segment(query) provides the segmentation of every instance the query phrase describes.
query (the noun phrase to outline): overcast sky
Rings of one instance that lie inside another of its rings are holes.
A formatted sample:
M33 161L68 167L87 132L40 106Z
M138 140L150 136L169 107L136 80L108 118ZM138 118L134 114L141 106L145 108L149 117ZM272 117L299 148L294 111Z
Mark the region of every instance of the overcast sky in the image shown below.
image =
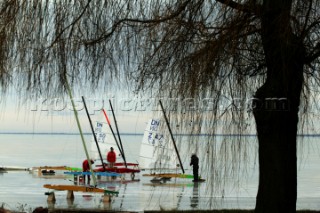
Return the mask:
M42 99L28 103L24 103L20 105L18 99L10 97L5 102L0 103L1 108L0 119L0 132L46 132L51 133L55 132L72 133L77 133L78 129L75 120L74 114L69 100L55 99L54 100ZM120 132L125 133L130 133L143 134L146 123L152 115L151 111L143 107L137 107L142 99L130 98L114 98L112 100L115 114ZM101 118L101 110L103 107L106 111L112 123L114 119L110 107L108 98L86 98L87 106L91 115L90 116L93 122L100 116ZM86 132L91 132L89 122L82 102L81 97L75 97L75 102L78 109L79 117L83 131ZM114 124L111 125L115 128Z

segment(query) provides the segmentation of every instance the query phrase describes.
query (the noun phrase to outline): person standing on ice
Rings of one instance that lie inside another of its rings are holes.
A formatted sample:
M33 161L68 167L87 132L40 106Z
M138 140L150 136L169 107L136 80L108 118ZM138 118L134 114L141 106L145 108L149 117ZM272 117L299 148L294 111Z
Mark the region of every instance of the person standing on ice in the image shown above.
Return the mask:
M199 159L195 153L193 155L192 153L191 159L190 166L193 166L193 174L194 178L193 182L198 182L199 180L198 169L199 171Z
M85 159L82 164L83 173L84 172L90 172L90 168L89 163L87 159ZM90 175L87 175L87 179L89 185L90 183ZM92 159L90 159L92 165L93 163L94 165L94 160ZM85 183L86 175L83 175L84 179L84 183Z
M113 147L111 147L109 153L108 151L107 158L108 166L109 168L113 168L116 161L116 153L114 151Z

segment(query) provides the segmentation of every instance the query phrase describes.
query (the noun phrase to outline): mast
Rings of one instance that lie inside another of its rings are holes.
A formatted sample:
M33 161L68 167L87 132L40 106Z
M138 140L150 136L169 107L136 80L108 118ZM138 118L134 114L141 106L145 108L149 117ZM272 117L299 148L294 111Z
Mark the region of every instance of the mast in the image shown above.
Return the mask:
M117 146L119 150L121 155L124 156L124 155L123 151L119 145L119 143L116 136L115 135L115 134L112 127L109 119L104 109L102 109L103 112L108 124L113 136Z
M127 165L124 152L123 147L121 140L120 134L118 128L117 122L114 112L111 101L109 98L109 102L113 116L117 132L118 137L122 152L125 165L126 169L127 167Z
M85 109L90 125L92 131L93 137L94 135L94 140L96 144L100 158L104 171L106 171L106 170L103 160L101 153L100 148L98 144L97 138L95 133L94 130L90 116L88 111L84 97L83 95L82 98L82 99Z
M76 121L80 134L82 142L85 152L88 162L90 170L92 174L92 177L95 188L97 186L96 179L95 174L94 176L94 171L93 171L91 162L86 146L85 141L82 130L78 116L78 115L73 98L72 94L67 78L66 79L66 83L65 85L67 90L72 104L73 110L75 117Z
M169 130L170 135L173 142L176 153L178 157L179 163L180 163L183 174L185 173L182 162L181 161L180 157L175 141L170 127L169 122L166 115L165 111L162 104L161 100L159 100L160 105L165 119L167 126Z

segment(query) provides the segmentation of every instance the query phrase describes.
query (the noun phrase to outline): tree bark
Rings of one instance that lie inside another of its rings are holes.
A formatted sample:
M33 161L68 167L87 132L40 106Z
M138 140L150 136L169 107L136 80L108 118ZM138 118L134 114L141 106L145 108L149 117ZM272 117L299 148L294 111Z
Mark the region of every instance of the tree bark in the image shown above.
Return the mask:
M297 107L292 105L290 100L289 105L283 104L290 107L289 111L283 112L284 108L277 109L275 108L269 111L263 109L255 111L255 116L257 128L259 145L259 185L256 203L256 212L271 212L275 213L280 212L296 212L297 182L297 170L296 147L296 141L298 117L296 110L291 109ZM262 100L262 96L269 93L263 90L259 90L257 93L257 97ZM279 103L274 105L279 105Z
M259 184L257 196L255 212L265 212L269 213L286 212L296 212L297 186L297 171L296 142L299 106L303 81L304 47L302 41L293 34L290 24L290 13L292 1L287 0L265 0L263 6L263 13L261 17L262 39L266 57L267 71L267 78L265 84L256 91L253 113L255 118L259 145Z

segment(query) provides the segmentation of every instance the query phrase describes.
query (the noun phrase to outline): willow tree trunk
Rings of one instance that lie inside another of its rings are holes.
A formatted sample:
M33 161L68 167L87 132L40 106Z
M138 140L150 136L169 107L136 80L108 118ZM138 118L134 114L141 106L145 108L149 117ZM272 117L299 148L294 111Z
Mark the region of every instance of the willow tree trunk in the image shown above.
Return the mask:
M269 213L286 212L296 212L297 186L297 171L296 142L299 104L303 81L303 70L304 48L300 39L294 36L290 24L290 13L292 1L287 0L265 0L263 6L263 13L261 17L262 37L263 45L266 57L267 71L267 78L265 84L255 93L254 112L259 144L259 184L256 203L256 212L265 212Z

